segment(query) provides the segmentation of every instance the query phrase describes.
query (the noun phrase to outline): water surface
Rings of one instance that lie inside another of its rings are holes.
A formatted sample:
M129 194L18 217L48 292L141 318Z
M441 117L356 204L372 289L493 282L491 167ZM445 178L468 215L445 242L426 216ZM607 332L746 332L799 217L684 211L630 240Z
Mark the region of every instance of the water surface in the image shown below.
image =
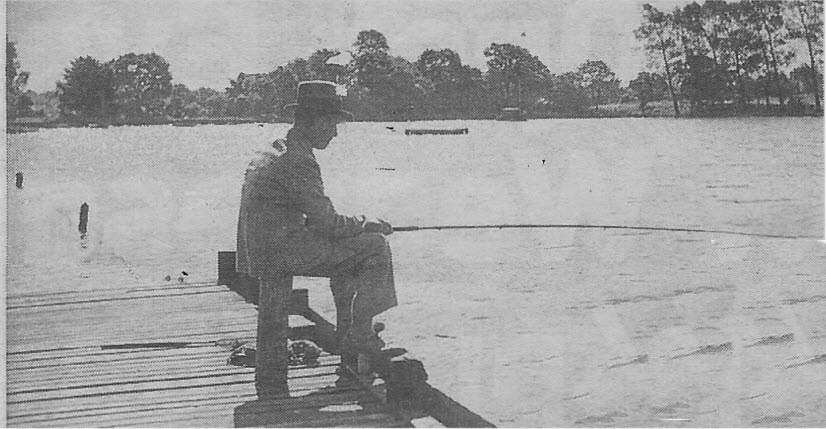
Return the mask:
M488 230L397 233L392 238L401 306L386 313L388 343L406 347L424 360L433 384L499 426L819 426L825 425L826 345L826 249L816 240L782 240L730 235L669 232L562 229L558 230ZM605 224L710 229L822 239L824 225L823 120L804 118L749 119L678 120L666 119L536 120L523 123L468 121L345 124L330 149L318 154L328 192L341 213L378 215L397 225L516 223ZM216 278L216 251L234 249L236 219L244 168L253 153L287 130L286 125L249 125L182 128L168 126L46 130L9 137L7 176L8 214L7 294L97 289L128 284L173 285L185 270L187 282ZM401 129L430 127L468 127L471 133L460 136L404 136ZM323 282L308 279L313 305L330 314L333 305ZM87 237L80 239L77 214L83 201L90 205ZM25 174L23 190L10 185L16 171ZM9 320L9 344L22 330Z

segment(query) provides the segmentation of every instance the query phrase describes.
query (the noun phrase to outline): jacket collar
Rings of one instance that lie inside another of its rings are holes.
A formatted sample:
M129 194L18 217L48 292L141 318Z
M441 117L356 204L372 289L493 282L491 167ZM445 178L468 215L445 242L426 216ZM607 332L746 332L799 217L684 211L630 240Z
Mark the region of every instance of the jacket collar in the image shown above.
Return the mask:
M286 138L286 144L288 149L293 150L304 152L313 153L313 149L308 137L306 135L302 130L295 128L291 128L288 132Z

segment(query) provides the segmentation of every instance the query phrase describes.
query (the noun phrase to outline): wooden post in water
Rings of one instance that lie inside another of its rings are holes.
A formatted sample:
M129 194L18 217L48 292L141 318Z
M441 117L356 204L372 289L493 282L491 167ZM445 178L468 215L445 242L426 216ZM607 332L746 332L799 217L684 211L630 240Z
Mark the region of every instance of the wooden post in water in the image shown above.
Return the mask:
M255 383L259 399L275 397L288 395L287 375L289 359L287 344L289 332L289 319L292 285L292 276L285 275L276 279L262 280L259 289L256 358Z
M18 189L22 189L23 183L23 176L22 172L17 172L16 175L16 186Z
M78 231L84 236L87 232L87 228L88 218L89 206L85 201L80 207L80 218L78 227Z

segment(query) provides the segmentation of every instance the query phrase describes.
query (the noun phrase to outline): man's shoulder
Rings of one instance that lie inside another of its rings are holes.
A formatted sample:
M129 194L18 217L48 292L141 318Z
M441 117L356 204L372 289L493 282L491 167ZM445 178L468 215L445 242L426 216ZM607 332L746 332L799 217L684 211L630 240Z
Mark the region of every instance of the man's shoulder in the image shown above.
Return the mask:
M255 151L249 164L248 170L258 170L272 166L278 163L280 158L284 156L286 152L286 147L284 144L283 140L277 140L267 147Z
M297 169L302 170L308 167L315 170L319 168L316 160L312 152L307 152L299 150L288 150L286 140L278 139L267 147L255 152L248 168L250 170L258 170L274 168L281 169Z

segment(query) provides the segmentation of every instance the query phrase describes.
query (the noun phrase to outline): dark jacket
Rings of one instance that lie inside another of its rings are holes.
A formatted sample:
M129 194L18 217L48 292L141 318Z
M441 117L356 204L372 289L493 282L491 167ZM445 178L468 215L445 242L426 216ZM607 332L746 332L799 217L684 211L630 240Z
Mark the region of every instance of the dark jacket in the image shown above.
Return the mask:
M239 213L237 243L237 270L255 277L267 278L281 272L289 272L296 263L297 252L310 238L315 240L321 237L332 240L359 235L364 231L365 218L345 216L337 213L330 199L325 195L320 168L309 145L299 143L300 135L292 129L285 140L276 140L269 151L257 154L246 170Z

